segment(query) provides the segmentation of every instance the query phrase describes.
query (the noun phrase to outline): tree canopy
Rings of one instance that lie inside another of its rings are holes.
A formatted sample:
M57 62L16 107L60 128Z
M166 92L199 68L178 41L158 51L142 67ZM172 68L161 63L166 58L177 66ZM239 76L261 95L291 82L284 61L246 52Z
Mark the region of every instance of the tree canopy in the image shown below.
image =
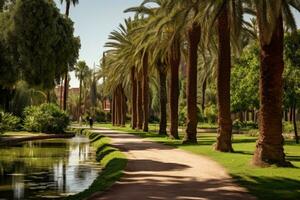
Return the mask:
M17 0L16 3L6 15L8 15L8 19L6 29L6 38L9 44L12 49L15 62L14 64L18 65L20 69L22 78L32 86L44 89L51 89L55 87L56 83L60 76L68 70L69 66L75 64L80 46L80 39L73 36L74 33L73 22L61 15L58 9L53 1L41 0Z

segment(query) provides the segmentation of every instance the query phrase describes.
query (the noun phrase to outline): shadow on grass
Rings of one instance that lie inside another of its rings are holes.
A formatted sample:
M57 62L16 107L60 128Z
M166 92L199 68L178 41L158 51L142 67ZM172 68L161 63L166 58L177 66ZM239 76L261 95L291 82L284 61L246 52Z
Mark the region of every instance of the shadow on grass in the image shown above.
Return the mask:
M232 174L230 175L235 179L237 183L245 187L246 188L260 200L284 200L282 199L289 200L293 200L300 199L300 181L292 179L279 177L267 177L263 176L259 177L255 176L239 176Z
M299 162L300 160L300 156L286 156L286 159L290 161L294 161ZM300 186L299 187L300 189Z

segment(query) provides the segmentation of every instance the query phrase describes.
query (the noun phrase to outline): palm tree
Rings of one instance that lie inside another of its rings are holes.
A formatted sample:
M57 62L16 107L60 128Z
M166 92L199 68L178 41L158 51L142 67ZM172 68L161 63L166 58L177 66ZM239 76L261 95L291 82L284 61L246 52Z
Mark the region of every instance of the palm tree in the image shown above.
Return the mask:
M284 140L282 134L282 107L283 85L283 80L282 76L284 68L283 53L283 38L284 34L283 25L283 19L285 19L285 24L291 26L294 30L296 26L290 7L291 6L300 12L300 2L297 0L290 1L284 0L277 1L273 0L256 0L253 4L256 11L257 23L258 23L260 48L260 99L260 109L259 113L260 117L260 133L253 159L253 164L260 166L268 166L271 164L275 164L281 166L291 166L291 164L285 160L283 145Z
M149 118L149 86L148 67L149 63L148 56L148 52L145 52L142 59L142 86L143 92L142 94L143 98L142 102L143 106L143 121L144 119L143 126L143 130L144 132L148 132L149 130L148 126Z
M114 103L113 103L115 110L118 109L116 102L117 94L121 94L124 92L120 92L115 91L121 83L125 93L129 96L126 87L128 89L130 85L131 95L132 121L132 128L143 129L143 101L143 94L148 95L148 92L143 92L142 88L143 84L141 77L143 77L142 72L142 58L141 54L135 55L136 44L135 43L135 37L136 33L132 31L132 30L139 25L139 21L137 19L133 20L129 18L130 19L125 20L125 24L120 24L118 31L113 31L109 36L109 42L106 43L106 45L109 49L107 52L106 63L105 65L107 69L106 73L107 81L106 80L107 89L113 94ZM146 57L144 57L145 65L147 62ZM147 81L145 78L143 82ZM115 118L118 115L114 115ZM146 65L143 66L147 67Z
M64 87L63 96L63 110L66 110L67 106L67 97L68 93L67 92L69 87L68 86L68 71L65 75L64 80L64 85L63 89ZM67 18L69 17L70 7L72 3L74 7L75 6L79 3L79 0L60 0L61 4L66 3L66 7L65 14Z
M203 17L206 22L202 22L208 24L208 30L205 30L206 34L211 34L210 28L211 27L210 19L216 20L217 31L218 39L218 48L217 50L218 54L217 77L217 94L218 116L218 126L219 124L217 141L215 145L215 149L219 151L226 152L232 152L233 150L231 142L232 134L232 124L230 108L230 86L231 64L231 45L230 38L232 37L236 41L238 41L242 27L243 17L243 10L242 2L238 0L238 1L227 0L219 1L214 1L208 0L206 8L207 8L207 13ZM215 9L216 15L212 14L211 15L213 6ZM213 25L216 21L212 21Z
M82 113L81 114L82 110L81 112L82 102L82 91L83 81L85 78L90 72L89 68L86 64L85 61L80 61L76 64L75 69L75 76L79 79L80 83L79 101L79 107L78 109L79 117Z

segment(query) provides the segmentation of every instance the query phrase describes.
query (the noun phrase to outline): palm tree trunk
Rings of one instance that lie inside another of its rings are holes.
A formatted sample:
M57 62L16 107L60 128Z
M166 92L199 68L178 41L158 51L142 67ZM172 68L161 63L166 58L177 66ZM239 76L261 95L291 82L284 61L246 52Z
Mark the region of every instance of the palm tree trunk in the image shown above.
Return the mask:
M170 123L171 121L170 130L170 136L175 139L179 139L178 130L178 108L179 88L179 75L180 55L181 57L180 50L180 42L178 39L174 39L170 50L168 55L170 64L171 71L170 90Z
M132 112L131 125L132 129L135 129L137 126L137 111L136 107L137 101L137 81L135 75L135 69L136 68L132 67L131 72L131 80L132 86L131 90L132 88L131 104Z
M271 39L270 43L265 42L262 36L263 34L264 28L260 22L259 14L258 16L259 28L261 33L260 40L260 46L261 50L260 55L260 103L259 122L260 135L256 145L256 150L253 159L253 164L259 166L268 166L271 164L275 164L281 166L290 166L291 164L286 161L283 147L284 139L282 135L282 107L283 85L282 74L284 69L283 52L283 20L281 15L278 19L277 24Z
M67 91L69 87L68 86L68 73L65 74L64 84L63 99L63 110L66 110L67 108Z
M144 132L148 132L148 128L149 112L149 85L148 68L148 55L146 52L143 59L143 66L142 70L143 76L142 75L143 79L143 121L144 119L143 126L143 130Z
M116 123L115 123L117 127L119 124L119 97L118 88L117 86L115 93L115 99L116 97L115 104L115 109L116 107L115 113L116 119Z
M230 26L228 22L228 10L226 5L222 10L218 19L218 35L219 43L217 75L217 93L218 115L218 126L219 124L217 141L215 145L215 150L223 152L231 152L233 151L231 139L232 139L232 124L230 108L230 84L231 62L230 37Z
M69 14L71 2L70 1L66 1L66 8L65 13L66 17L69 17Z
M202 107L202 111L203 113L205 109L206 99L206 95L207 81L207 76L206 76L203 82L202 87L202 102L201 109Z
M125 127L126 121L126 97L124 93L124 90L122 86L120 86L120 91L121 95L120 100L121 98L121 123L120 123L122 127Z
M143 108L142 103L143 99L142 92L142 82L141 80L137 80L137 104L136 108L137 114L137 128L140 130L144 129L143 128Z
M187 81L187 125L185 137L183 142L186 143L197 143L197 122L198 124L197 117L197 71L198 51L198 47L200 40L201 32L201 28L199 24L194 23L190 29L188 31L188 55L187 76L188 74Z
M295 136L295 140L297 144L299 144L299 140L297 127L296 112L296 106L297 102L295 97L294 99L293 106L293 123Z
M61 78L60 89L60 100L59 98L60 102L60 109L63 109L63 98L64 84L64 80L65 79Z
M288 119L288 110L284 110L284 121L286 121L287 123Z
M78 111L79 115L78 116L80 117L82 113L81 114L81 110L82 102L81 104L82 98L82 81L80 78L80 82L79 95L79 106Z
M167 74L166 74L165 70L161 69L162 70L158 70L159 75L160 91L160 120L159 135L167 135L167 98L166 82L166 78Z
M112 104L111 109L112 107L111 111L112 115L111 121L112 119L112 125L115 126L115 92L113 92L112 99Z
M67 97L68 93L67 95L68 85L68 72L66 72L64 80L64 85L63 100L63 110L66 110L67 108ZM70 1L67 1L66 4L66 9L65 14L67 18L69 17L70 3Z

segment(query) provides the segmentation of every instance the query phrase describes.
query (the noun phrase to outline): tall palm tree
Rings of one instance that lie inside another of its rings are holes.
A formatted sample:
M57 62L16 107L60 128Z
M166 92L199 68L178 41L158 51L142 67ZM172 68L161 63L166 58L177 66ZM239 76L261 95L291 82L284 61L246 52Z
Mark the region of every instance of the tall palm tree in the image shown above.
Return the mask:
M206 34L211 34L210 27L213 27L209 20L213 19L212 23L216 25L216 29L218 41L218 48L217 50L218 54L217 77L217 94L218 116L218 126L219 124L217 142L215 145L215 149L219 151L225 152L229 152L233 151L231 140L232 136L232 124L230 108L230 86L231 64L231 38L233 38L236 44L240 44L235 41L239 41L239 37L242 29L243 19L243 10L242 1L238 0L230 0L214 1L208 0L206 3L206 13L202 20L206 20L202 24L208 24L208 30L205 30ZM212 14L213 10L216 14Z
M142 129L143 123L143 115L142 100L143 94L147 95L142 89L142 67L137 67L142 65L142 58L141 54L135 55L136 44L135 43L135 35L136 33L132 31L139 23L137 19L133 20L130 18L126 19L124 24L120 24L118 31L113 31L109 36L109 42L107 42L105 46L109 48L107 55L106 62L107 72L106 72L108 80L106 82L107 87L109 87L110 93L115 93L114 89L117 88L117 85L122 84L126 88L131 85L131 95L132 121L132 128ZM136 126L134 125L135 123L136 120Z
M85 78L90 72L89 68L85 62L86 61L80 61L76 64L75 69L75 76L79 79L80 83L80 84L79 88L80 86L79 99L79 107L78 109L79 117L82 113L81 114L82 110L81 111L82 104L82 90L83 82Z
M268 166L271 164L275 164L281 166L291 166L291 164L285 160L283 145L284 140L282 134L282 107L283 85L283 81L282 76L284 68L283 53L283 38L284 34L283 25L283 19L285 20L285 24L290 26L295 30L296 24L290 9L290 5L300 12L300 0L276 0L256 0L253 4L255 8L259 32L260 52L260 109L259 113L260 117L260 133L253 159L253 164L260 166Z
M68 71L65 75L64 80L64 85L63 89L64 87L63 96L63 110L66 110L67 106L67 98L68 92L67 92L69 87L68 86ZM67 18L69 17L70 7L72 3L74 7L75 6L79 3L79 0L60 0L61 4L66 3L66 7L65 14Z
M165 0L150 0L152 1L145 0L140 6L136 7L129 8L124 12L135 12L137 16L141 14L141 18L146 19L146 23L142 26L143 34L140 34L138 38L140 41L138 46L141 47L136 50L138 52L143 51L143 49L147 49L147 53L149 61L150 67L155 66L156 71L158 72L159 86L160 96L159 94L160 110L160 116L159 135L167 135L167 96L166 83L168 67L166 61L167 60L163 54L165 54L161 51L165 50L165 45L167 42L167 37L162 37L162 35L156 28L158 22L160 7ZM147 7L146 4L150 2L155 3L159 6L157 7ZM139 31L141 32L141 27L139 27ZM163 41L164 45L161 44Z

